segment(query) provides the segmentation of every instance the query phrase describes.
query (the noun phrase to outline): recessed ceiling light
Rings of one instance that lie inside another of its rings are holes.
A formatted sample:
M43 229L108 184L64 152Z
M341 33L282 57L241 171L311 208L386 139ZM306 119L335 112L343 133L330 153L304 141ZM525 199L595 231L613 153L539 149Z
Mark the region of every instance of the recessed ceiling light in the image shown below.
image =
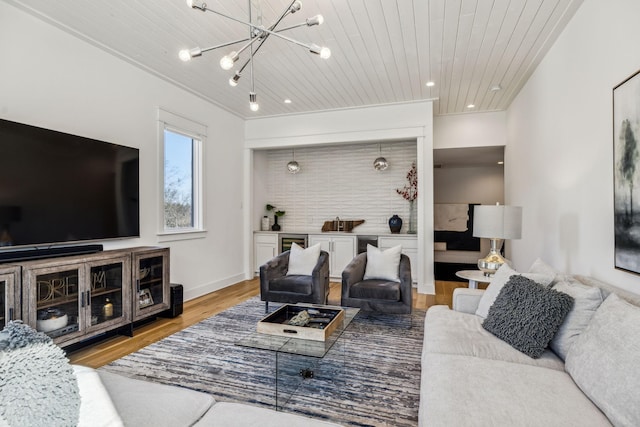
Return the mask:
M291 104L292 102L292 100L290 99L285 99L284 102L286 104Z
M468 104L467 107L468 109L472 109L476 107L475 106L474 104Z
M431 87L435 86L435 82L432 81L428 81L426 84L427 87Z
M493 86L490 89L490 91L494 92L502 90L502 89L501 85L498 84Z

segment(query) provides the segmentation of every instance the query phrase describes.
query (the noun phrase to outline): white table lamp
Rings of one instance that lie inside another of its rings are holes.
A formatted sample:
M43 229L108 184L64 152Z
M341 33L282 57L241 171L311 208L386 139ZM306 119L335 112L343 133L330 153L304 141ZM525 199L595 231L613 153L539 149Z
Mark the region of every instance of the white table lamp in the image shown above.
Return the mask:
M487 276L494 274L502 264L506 262L505 258L499 253L501 241L507 239L520 239L522 226L522 207L508 206L496 204L495 206L491 205L479 205L474 207L473 236L475 237L486 238L490 239L491 246L490 251L487 256L478 260L478 268Z

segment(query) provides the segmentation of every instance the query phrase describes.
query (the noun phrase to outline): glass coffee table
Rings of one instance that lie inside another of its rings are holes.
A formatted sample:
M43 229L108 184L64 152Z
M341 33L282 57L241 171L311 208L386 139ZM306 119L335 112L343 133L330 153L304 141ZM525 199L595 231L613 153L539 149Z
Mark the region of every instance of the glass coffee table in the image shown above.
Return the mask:
M361 309L357 308L321 305L315 304L298 304L306 307L319 308L340 309L344 310L344 317L335 330L325 341L318 341L253 332L239 340L235 345L271 351L275 354L275 404L276 410L280 410L295 396L296 392L304 381L314 379L323 369L321 361L336 344L341 345L341 336ZM333 379L338 380L334 363L327 372ZM344 347L342 347L342 355L344 360ZM345 363L338 363L339 366Z

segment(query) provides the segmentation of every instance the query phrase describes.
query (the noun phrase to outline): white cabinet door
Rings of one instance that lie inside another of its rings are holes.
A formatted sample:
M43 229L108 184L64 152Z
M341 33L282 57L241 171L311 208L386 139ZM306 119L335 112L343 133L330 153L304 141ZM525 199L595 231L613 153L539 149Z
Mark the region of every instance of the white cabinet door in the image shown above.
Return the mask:
M342 272L349 263L354 258L356 251L356 242L355 237L336 237L333 239L332 256L332 262L330 268L330 275L333 277L342 277Z
M402 253L408 256L410 260L411 266L412 282L417 284L418 276L418 262L417 239L416 237L394 236L383 236L379 238L378 243L379 248L383 250L388 249L397 245L402 245Z
M254 236L254 271L259 273L260 266L264 264L277 255L278 239L278 235L273 233L265 234L256 233Z
M329 258L330 276L334 278L340 278L344 269L353 258L354 258L356 250L356 236L341 236L319 235L309 235L309 247L320 242L321 249L329 253Z

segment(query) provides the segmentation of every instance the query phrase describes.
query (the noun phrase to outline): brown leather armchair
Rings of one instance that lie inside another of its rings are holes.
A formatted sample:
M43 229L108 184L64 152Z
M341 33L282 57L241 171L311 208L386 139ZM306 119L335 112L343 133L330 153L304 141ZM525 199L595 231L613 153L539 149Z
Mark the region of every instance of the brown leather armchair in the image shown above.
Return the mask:
M329 254L325 251L321 251L311 276L297 275L287 275L290 251L285 251L260 267L260 288L261 300L265 302L265 312L268 312L268 302L296 303L301 302L305 303L326 304L329 292Z
M342 273L342 289L341 306L358 307L366 311L372 311L395 314L410 314L412 309L412 282L410 260L408 256L401 254L399 266L399 273L400 283L383 279L363 279L366 269L367 253L361 253L350 262Z

